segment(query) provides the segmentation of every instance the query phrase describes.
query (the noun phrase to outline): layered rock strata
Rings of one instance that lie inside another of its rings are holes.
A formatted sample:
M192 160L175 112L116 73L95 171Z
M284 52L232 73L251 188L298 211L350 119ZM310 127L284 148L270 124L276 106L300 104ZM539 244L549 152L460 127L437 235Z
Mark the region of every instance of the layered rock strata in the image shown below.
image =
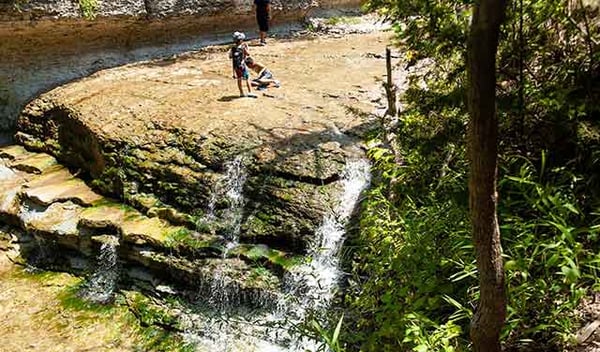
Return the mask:
M163 283L185 288L212 298L215 304L226 302L259 306L276 296L279 289L279 278L292 261L285 253L264 246L242 245L225 254L225 242L222 237L190 230L156 217L150 218L131 208L104 197L91 190L83 181L49 155L29 152L19 146L0 147L0 216L4 222L21 229L21 235L12 241L20 245L22 257L32 264L48 268L85 272L91 271L101 243L111 241L118 243L118 256L120 264L124 269L121 281L142 278L152 285ZM221 291L217 293L210 289L216 286L215 280L220 280Z

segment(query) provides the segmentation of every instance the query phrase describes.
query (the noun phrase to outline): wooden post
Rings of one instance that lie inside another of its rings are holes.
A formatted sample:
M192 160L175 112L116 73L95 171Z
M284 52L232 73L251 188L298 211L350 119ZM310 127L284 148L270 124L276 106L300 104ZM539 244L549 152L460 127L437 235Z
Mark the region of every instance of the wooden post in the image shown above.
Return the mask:
M393 116L397 116L396 97L396 91L395 87L393 83L392 75L391 56L391 51L389 47L386 47L386 60L387 82L384 86L386 90L386 95L388 102L388 108L385 115Z

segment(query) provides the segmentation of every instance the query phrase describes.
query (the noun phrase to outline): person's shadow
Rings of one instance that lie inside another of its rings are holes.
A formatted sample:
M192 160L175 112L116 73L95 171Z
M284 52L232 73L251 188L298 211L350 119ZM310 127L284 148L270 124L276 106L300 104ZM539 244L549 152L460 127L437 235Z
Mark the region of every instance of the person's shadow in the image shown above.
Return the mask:
M251 93L244 96L235 95L223 96L217 100L223 102L229 102L236 99L243 98L253 98L255 99L259 96L255 95L257 94Z
M242 98L244 98L238 95L229 95L227 96L223 96L218 99L218 101L223 102L229 102L236 99Z

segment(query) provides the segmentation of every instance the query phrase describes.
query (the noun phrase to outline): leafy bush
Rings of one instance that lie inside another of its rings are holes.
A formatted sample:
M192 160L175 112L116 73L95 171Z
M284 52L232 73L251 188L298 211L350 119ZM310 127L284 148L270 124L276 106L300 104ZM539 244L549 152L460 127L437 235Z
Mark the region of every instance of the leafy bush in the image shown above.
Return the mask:
M79 6L81 10L83 17L90 20L95 18L96 16L96 12L98 9L98 5L99 7L97 0L79 0Z
M348 338L351 346L365 351L432 350L455 351L466 345L465 334L472 310L459 304L468 300L470 290L475 284L475 267L468 229L468 213L466 193L466 169L464 163L464 148L459 135L447 132L460 123L465 116L452 109L445 111L447 117L439 118L434 125L416 111L406 114L399 137L403 146L403 166L395 165L393 156L387 149L376 147L368 151L375 165L376 180L363 203L359 234L352 244L355 248L351 279L346 300L354 314L349 317L355 319L359 332L354 331Z

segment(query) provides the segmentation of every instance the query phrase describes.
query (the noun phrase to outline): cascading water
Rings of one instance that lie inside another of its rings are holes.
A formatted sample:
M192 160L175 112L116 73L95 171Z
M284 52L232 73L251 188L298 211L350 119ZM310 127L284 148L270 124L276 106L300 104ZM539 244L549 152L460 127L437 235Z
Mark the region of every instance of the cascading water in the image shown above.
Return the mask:
M79 293L81 297L87 300L98 303L107 303L112 300L114 291L116 288L119 276L118 257L117 248L119 244L117 238L113 236L103 236L105 237L100 246L99 252L97 257L95 270L84 285Z
M229 251L236 247L239 242L239 238L245 201L243 190L247 177L247 172L244 163L244 157L240 155L225 164L225 176L216 184L208 206L207 219L214 224L218 221L218 225L223 228L223 233L225 241L223 248L223 258L227 257ZM226 291L230 285L230 279L224 271L224 267L217 267L213 275L210 290L210 295L208 300L212 305L222 309L228 305L229 301L229 292ZM218 218L215 214L216 201L222 197L226 199L227 207L220 212Z
M365 160L353 160L348 162L342 176L342 193L338 204L329 213L325 214L322 224L317 230L314 242L310 246L307 263L295 267L284 278L286 291L277 302L273 302L272 312L258 311L241 311L201 312L187 315L187 340L197 345L200 351L208 350L218 352L250 351L271 352L294 352L317 351L319 343L293 333L294 328L306 318L309 312L319 312L321 316L326 316L325 311L330 307L341 273L339 267L339 253L343 243L345 234L345 227L358 200L360 194L370 183L370 164Z
M342 176L343 192L340 202L334 210L325 215L322 225L317 229L315 238L309 250L309 260L305 264L294 267L289 274L287 282L288 290L302 298L302 306L317 309L327 309L335 293L334 290L337 285L340 276L339 263L339 253L344 241L345 227L358 200L360 194L368 185L370 181L369 164L364 160L349 161Z
M0 180L5 180L10 179L14 177L15 173L12 169L6 166L3 160L1 161L0 162Z
M285 279L287 294L279 304L280 308L287 317L298 323L305 319L309 311L321 313L328 311L341 275L339 264L339 254L345 238L345 227L359 199L360 193L370 184L370 164L364 159L348 161L342 177L343 192L339 203L336 208L324 216L323 224L316 230L315 237L309 249L309 259L303 264L292 268ZM319 343L303 338L298 338L291 345L291 351L313 351L317 349Z
M225 171L224 176L220 181L216 183L207 208L206 220L213 222L219 221L220 225L224 227L224 231L226 242L226 251L234 247L238 244L240 230L242 221L243 209L245 202L243 194L243 189L247 176L247 171L244 165L244 157L241 155L225 164ZM228 206L220 212L218 217L215 210L217 201L224 196Z

